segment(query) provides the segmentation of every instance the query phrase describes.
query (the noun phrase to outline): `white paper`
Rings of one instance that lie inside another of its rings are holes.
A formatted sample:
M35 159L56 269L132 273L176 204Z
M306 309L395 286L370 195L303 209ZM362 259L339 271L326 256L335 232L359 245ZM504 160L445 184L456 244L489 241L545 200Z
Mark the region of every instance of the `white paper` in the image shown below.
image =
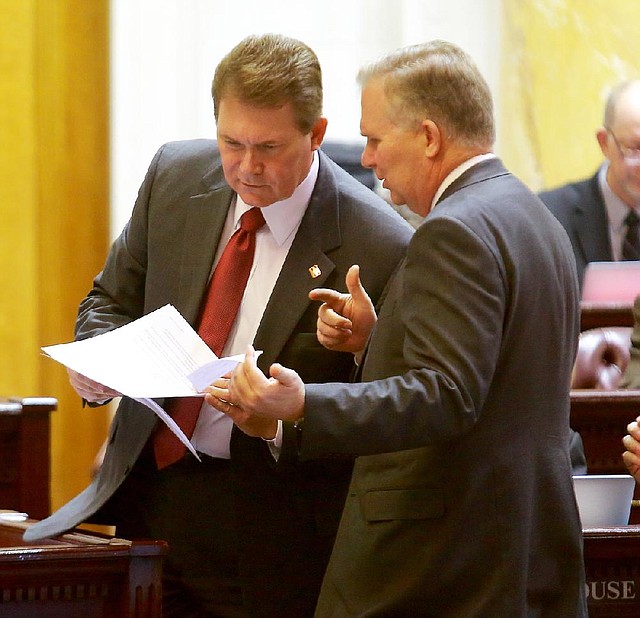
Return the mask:
M244 354L219 359L175 308L169 304L161 308L121 327L89 339L43 347L42 351L48 356L75 371L95 381L137 401L152 409L196 457L196 453L188 439L173 420L152 398L202 396L203 389L218 378L233 370L236 365L244 360Z
M187 377L196 390L201 392L216 379L232 371L236 366L244 360L244 354L214 360L201 366ZM261 352L256 352L256 358L258 357Z
M201 396L202 388L234 368L243 359L243 355L219 359L172 305L165 306L117 329L80 341L43 347L42 351L51 358L95 381L132 398L159 398L185 396ZM188 378L192 374L198 376L198 387Z
M169 414L158 404L153 399L145 398L136 398L136 401L150 408L169 428L195 457L200 461L201 460L190 441L179 426Z

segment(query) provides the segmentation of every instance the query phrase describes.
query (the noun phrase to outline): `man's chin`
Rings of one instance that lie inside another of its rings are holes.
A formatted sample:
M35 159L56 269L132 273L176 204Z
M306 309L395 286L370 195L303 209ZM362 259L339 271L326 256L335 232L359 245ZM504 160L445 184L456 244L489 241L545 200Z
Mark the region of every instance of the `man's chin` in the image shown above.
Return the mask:
M391 190L389 190L389 198L393 204L397 206L401 206L406 204L405 200L399 195L395 193Z
M269 197L262 195L258 192L248 191L245 190L241 191L236 191L246 205L253 207L262 207L270 205L274 200Z

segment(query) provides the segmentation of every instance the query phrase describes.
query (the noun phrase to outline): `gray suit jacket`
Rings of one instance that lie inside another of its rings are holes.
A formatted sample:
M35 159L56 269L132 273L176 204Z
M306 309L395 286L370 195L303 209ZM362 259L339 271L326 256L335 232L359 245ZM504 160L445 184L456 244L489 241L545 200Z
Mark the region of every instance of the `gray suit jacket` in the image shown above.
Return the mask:
M221 231L234 194L225 181L215 141L191 140L166 144L157 152L142 185L130 220L112 247L104 269L94 280L94 286L80 307L76 330L77 338L88 338L127 323L171 302L192 325L197 318L200 303L206 288ZM310 302L307 294L312 288L326 286L344 289L345 272L354 262L362 265L364 284L377 298L403 254L413 230L393 209L331 161L321 152L318 178L309 204L264 313L254 343L263 353L258 362L264 370L276 361L295 367L307 380L320 381L348 379L354 363L350 355L326 351L315 339L317 305ZM107 502L129 473L158 422L153 411L127 398L122 399L111 427L103 465L90 486L48 518L25 531L26 541L57 535L89 519ZM308 268L318 265L322 275L312 279ZM266 448L263 441L257 440L258 448ZM325 505L339 510L341 505Z
M588 262L603 261L609 261L613 259L612 254L607 213L603 197L601 193L598 181L598 172L593 177L540 193L539 197L562 224L570 239L574 252L580 285L582 285L585 268Z
M350 490L318 604L317 616L466 616L586 616L580 523L573 491L568 451L569 421L569 381L578 339L578 288L570 245L558 222L532 193L495 159L475 165L457 180L417 231L410 244L405 265L391 283L366 355L360 384L307 385L301 456L314 457L322 453L357 453Z

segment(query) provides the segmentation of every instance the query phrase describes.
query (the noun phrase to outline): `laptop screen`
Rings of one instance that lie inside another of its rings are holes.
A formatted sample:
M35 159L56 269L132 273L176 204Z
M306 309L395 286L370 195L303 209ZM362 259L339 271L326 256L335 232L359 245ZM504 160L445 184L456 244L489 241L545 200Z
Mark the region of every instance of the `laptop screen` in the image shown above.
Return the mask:
M587 264L585 271L582 292L582 300L588 302L607 302L632 303L640 293L640 261L621 261L619 262L592 262Z

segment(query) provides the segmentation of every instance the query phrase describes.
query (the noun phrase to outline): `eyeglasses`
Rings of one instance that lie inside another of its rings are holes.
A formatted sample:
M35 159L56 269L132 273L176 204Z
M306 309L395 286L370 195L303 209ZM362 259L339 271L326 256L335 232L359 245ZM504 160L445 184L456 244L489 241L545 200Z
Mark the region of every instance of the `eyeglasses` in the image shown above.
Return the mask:
M604 127L613 139L620 154L625 162L629 165L640 166L640 148L632 148L625 146L621 145L612 130L607 127Z

